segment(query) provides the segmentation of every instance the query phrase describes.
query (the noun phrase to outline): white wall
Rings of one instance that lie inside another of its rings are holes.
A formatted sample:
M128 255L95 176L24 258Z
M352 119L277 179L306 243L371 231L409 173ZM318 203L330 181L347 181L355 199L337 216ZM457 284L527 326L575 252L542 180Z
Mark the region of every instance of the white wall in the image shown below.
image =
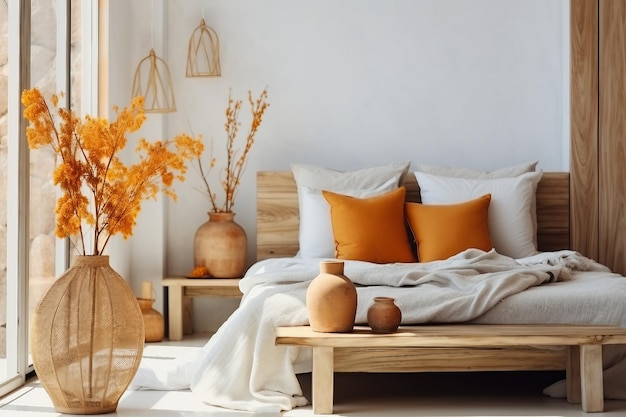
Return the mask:
M121 26L112 20L111 24L121 29L110 46L118 60L110 67L111 103L127 105L134 69L151 47L168 62L175 89L177 113L151 116L141 136L160 138L186 131L212 139L219 168L225 162L223 123L229 88L235 98L245 99L249 88L256 95L267 85L270 105L258 134L236 201L236 218L248 233L250 263L255 259L255 172L259 170L289 169L290 162L312 163L345 170L398 161L492 169L537 159L543 170L568 170L568 18L568 0L319 0L313 1L291 0L111 0L112 7L120 10ZM159 272L154 260L164 256L163 274L186 274L193 266L192 242L195 230L207 217L208 207L196 169L190 169L186 183L177 186L178 202L165 201L162 208L145 206L139 221L148 226L138 228L130 243L133 285ZM220 36L221 78L185 78L188 41L203 16ZM215 329L235 304L196 300L196 317L207 317L194 323L197 330ZM242 118L242 140L248 119ZM242 116L248 112L245 100Z

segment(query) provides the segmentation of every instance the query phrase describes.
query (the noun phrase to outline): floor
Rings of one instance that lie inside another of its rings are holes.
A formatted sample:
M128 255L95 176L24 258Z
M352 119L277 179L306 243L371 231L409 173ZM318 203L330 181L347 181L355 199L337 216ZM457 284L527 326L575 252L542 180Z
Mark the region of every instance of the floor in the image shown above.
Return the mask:
M513 372L507 373L402 374L338 374L335 379L335 415L360 417L371 416L458 416L469 417L502 416L521 417L626 416L626 401L605 400L605 413L585 414L577 404L569 404L566 400L550 398L542 394L542 388L561 378L563 374L555 372ZM127 391L120 401L116 412L108 415L124 417L207 417L211 416L222 417L255 416L261 417L284 416L313 416L310 405L279 414L257 414L220 409L203 403L187 391L162 392L158 391ZM0 400L0 417L47 417L64 416L55 411L45 391L35 379L25 386ZM168 355L181 349L193 349L205 343L207 337L201 335L174 343L166 342L147 345L144 354L153 356ZM305 395L310 395L310 375L303 375L300 379Z

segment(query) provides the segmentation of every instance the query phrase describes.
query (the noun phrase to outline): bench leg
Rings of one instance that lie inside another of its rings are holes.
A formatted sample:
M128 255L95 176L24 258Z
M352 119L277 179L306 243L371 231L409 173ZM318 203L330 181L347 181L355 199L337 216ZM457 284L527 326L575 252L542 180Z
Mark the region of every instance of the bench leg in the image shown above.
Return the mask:
M169 332L168 337L170 341L175 341L182 340L183 336L183 288L179 285L173 285L168 288L168 318Z
M333 410L334 370L334 351L333 347L313 347L312 370L312 395L313 399L312 404L314 414L332 414Z
M603 388L602 350L602 345L581 345L580 350L581 393L582 395L582 407L585 412L602 412L604 407Z
M566 369L567 402L579 404L581 403L581 386L580 363L580 348L577 344L573 346L569 346L568 351Z

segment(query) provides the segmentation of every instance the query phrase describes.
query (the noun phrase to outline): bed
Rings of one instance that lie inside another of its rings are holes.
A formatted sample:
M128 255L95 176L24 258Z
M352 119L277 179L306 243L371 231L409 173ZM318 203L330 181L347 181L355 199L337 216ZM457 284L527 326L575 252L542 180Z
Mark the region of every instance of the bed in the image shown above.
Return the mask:
M375 295L393 296L403 312L403 325L457 322L500 324L566 323L575 324L609 324L626 328L626 278L569 249L569 174L548 172L537 175L524 173L515 176L535 178L531 206L532 217L523 227L532 229L538 251L525 257L504 255L495 250L468 249L448 259L429 262L374 262L359 260L345 260L345 273L358 285L359 299L356 322L366 325L366 309ZM207 403L227 408L259 412L278 412L307 404L296 375L311 371L311 350L307 348L274 345L274 329L279 326L308 325L305 298L308 283L318 274L321 257L303 256L302 233L302 195L295 171L273 171L257 173L257 262L249 269L239 285L244 295L240 306L218 330L208 343L194 355L174 359L165 363L145 360L132 386L153 389L190 389ZM565 370L566 350L527 346L513 348L499 348L494 360L493 350L486 356L484 349L428 349L428 362L412 367L412 371L491 370ZM626 399L626 354L622 348L604 349L604 398ZM404 201L418 203L428 192L425 179L419 186L415 176L426 179L421 173L408 172L405 165L394 186L404 186ZM564 384L557 384L548 388L547 395L565 397ZM500 180L506 192L517 192L510 184L517 180ZM315 181L324 176L316 172L309 178Z

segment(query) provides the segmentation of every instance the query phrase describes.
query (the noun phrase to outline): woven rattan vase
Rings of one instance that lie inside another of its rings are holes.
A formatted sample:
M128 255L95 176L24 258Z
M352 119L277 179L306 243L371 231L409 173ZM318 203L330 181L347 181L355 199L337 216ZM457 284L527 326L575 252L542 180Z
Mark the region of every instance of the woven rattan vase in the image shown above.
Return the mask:
M115 411L119 400L136 373L142 356L144 341L144 326L141 310L132 289L120 275L109 266L109 256L76 256L72 267L56 280L37 306L31 326L31 349L35 370L39 379L52 401L57 412L72 414L101 414Z

